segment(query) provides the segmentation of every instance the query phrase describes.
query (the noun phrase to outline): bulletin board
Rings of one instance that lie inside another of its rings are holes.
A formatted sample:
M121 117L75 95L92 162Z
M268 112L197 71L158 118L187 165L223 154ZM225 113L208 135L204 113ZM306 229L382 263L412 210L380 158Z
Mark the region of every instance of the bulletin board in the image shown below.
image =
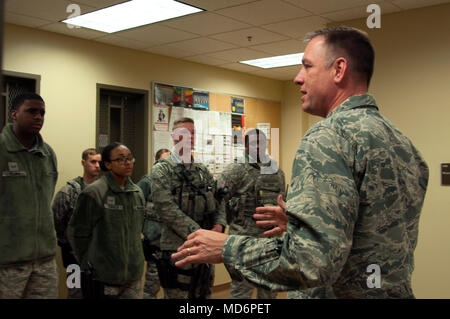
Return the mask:
M244 149L243 142L243 136L245 132L253 128L258 128L264 131L268 139L267 153L280 164L281 158L281 102L223 93L211 92L206 90L152 82L152 107L151 111L152 129L151 155L153 160L157 151L162 148L172 150L173 144L170 134L175 120L181 117L189 117L193 119L196 131L194 153L195 161L205 164L215 178L220 175L225 166L243 156Z

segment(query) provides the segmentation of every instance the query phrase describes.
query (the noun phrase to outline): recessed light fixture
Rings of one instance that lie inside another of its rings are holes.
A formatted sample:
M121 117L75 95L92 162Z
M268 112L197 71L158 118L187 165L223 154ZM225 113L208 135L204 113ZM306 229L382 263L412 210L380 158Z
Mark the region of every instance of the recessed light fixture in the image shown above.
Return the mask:
M204 11L205 10L195 7L173 0L132 0L78 16L63 20L62 22L73 25L87 28L109 33L112 33L165 20Z
M295 53L297 54L292 54L276 56L265 58L250 60L244 61L240 61L240 63L246 64L266 69L286 66L299 65L301 64L303 53Z

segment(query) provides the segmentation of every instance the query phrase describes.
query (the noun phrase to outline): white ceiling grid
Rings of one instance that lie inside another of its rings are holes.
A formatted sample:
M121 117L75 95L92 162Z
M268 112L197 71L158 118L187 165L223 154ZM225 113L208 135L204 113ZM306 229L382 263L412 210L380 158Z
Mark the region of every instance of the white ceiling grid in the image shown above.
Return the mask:
M368 16L366 9L368 4L375 3L379 5L383 14L450 2L450 0L297 0L183 0L183 2L208 10L199 13L111 34L83 28L68 28L66 24L59 22L71 15L65 9L71 4L79 4L82 14L123 2L122 0L5 0L5 21L11 23L128 48L164 55L260 76L281 80L291 80L298 71L298 66L269 69L262 69L240 64L239 61L278 55L302 52L304 48L303 38L306 33L324 27L326 23L360 18Z

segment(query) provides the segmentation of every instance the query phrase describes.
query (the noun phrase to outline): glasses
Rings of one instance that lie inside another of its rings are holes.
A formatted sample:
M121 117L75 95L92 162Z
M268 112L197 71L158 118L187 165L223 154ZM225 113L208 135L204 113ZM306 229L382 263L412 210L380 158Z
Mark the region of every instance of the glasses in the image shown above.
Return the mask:
M132 163L136 162L135 161L135 158L133 157L129 158L119 158L111 160L111 162L117 162L122 165L126 165L124 164L128 161Z

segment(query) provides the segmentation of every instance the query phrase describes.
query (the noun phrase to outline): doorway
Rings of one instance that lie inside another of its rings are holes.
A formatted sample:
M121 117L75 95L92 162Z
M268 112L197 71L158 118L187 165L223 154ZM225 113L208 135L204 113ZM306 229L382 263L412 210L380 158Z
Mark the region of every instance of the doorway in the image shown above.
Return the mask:
M119 142L127 146L132 152L136 160L131 178L134 182L138 182L143 175L147 173L148 151L148 91L129 88L112 86L97 84L97 112L96 147L100 152L109 144L113 142Z

